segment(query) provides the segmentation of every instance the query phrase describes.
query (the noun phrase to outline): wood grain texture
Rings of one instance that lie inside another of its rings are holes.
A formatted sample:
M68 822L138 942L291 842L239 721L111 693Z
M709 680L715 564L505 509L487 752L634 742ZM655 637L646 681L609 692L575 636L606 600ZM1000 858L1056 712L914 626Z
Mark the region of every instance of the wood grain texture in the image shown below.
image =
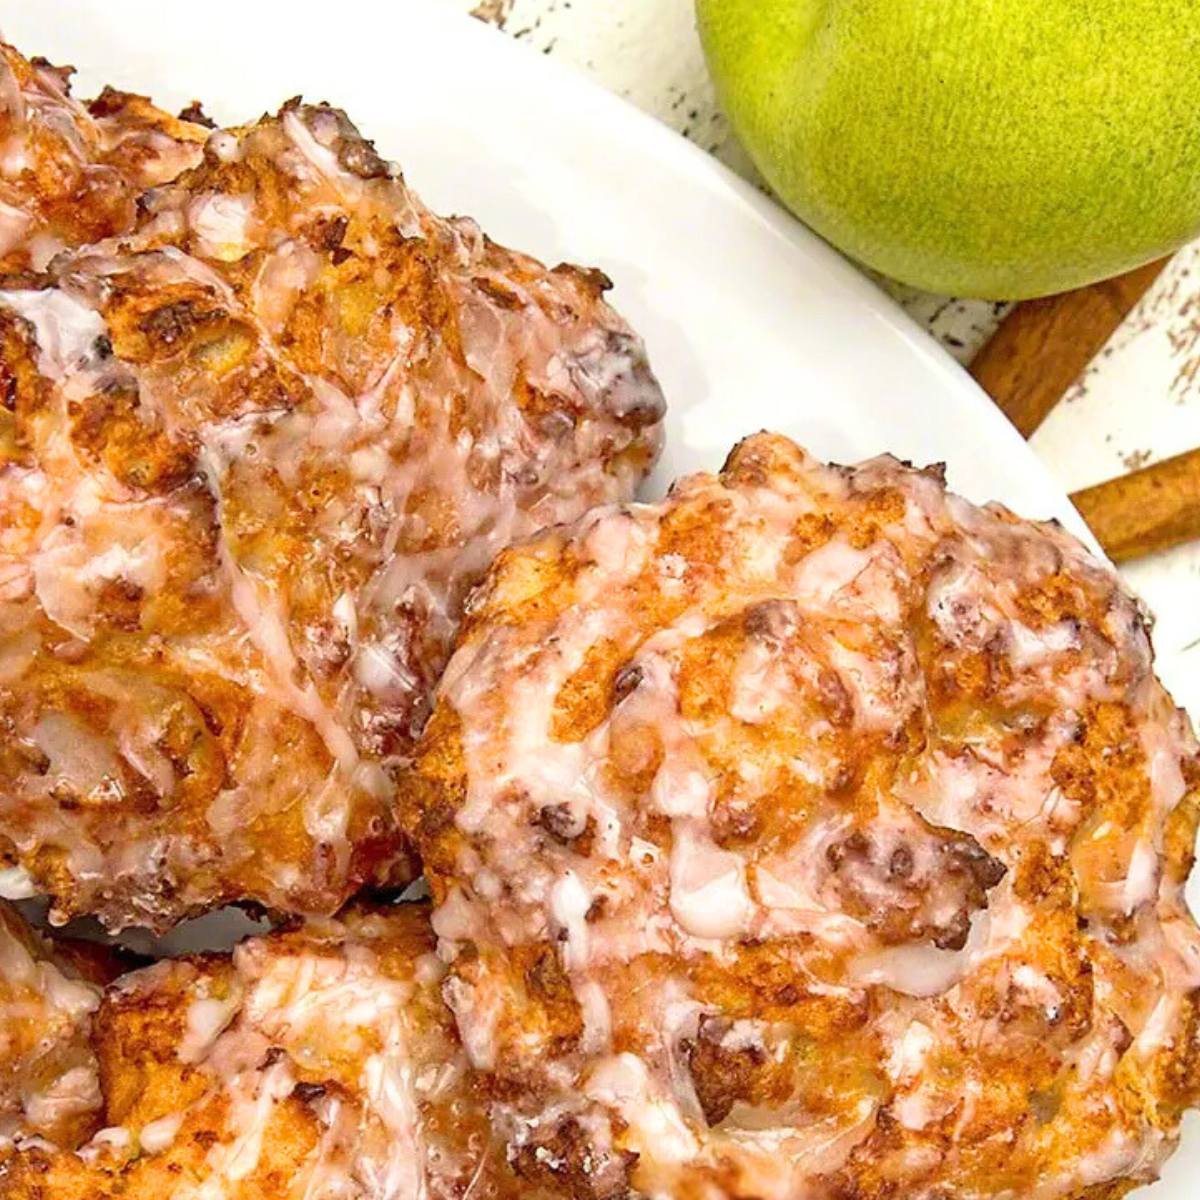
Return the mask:
M1163 258L1120 276L1081 289L1016 305L974 359L969 370L1023 435L1029 438L1133 309L1170 260Z

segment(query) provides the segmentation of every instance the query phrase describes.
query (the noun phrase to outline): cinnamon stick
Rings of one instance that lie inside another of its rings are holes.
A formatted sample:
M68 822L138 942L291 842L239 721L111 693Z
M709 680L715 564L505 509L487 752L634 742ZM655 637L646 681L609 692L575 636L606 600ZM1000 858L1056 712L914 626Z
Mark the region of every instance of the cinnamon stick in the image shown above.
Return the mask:
M972 362L971 373L1026 438L1032 434L1113 334L1169 262L1163 258L1121 276L1074 291L1017 305ZM1194 450L1077 492L1070 497L1108 555L1117 563L1126 562L1200 537L1200 450Z
M1200 450L1193 450L1075 493L1070 498L1109 556L1118 563L1145 556L1200 537Z
M1162 271L1169 259L1164 258L1112 279L1056 296L1018 303L971 363L970 372L1024 436L1030 436L1097 354Z

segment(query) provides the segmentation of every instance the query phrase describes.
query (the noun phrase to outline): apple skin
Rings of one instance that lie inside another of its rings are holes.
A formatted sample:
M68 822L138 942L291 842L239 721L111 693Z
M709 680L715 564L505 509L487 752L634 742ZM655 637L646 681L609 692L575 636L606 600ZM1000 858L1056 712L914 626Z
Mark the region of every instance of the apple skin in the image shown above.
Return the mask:
M696 0L700 33L721 103L756 165L783 201L805 222L846 254L898 280L930 291L996 299L1018 299L1059 292L1123 272L1176 249L1200 233L1200 0Z

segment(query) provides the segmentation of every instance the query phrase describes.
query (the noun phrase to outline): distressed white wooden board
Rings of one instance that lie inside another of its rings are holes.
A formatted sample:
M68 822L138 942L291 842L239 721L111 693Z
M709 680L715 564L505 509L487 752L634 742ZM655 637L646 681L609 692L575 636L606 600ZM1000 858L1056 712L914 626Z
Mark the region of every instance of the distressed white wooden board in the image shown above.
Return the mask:
M1122 473L1133 467L1200 445L1200 248L1194 246L1180 257L1113 340L1107 352L1033 440L1034 447L1070 491ZM716 155L746 177L761 182L718 109L695 30L692 0L437 0L444 8L478 12L511 36L584 71ZM1127 568L1124 574L1156 614L1160 670L1179 701L1200 718L1200 548L1186 547ZM959 361L966 363L993 331L1006 308L1002 305L930 295L887 280L877 280Z

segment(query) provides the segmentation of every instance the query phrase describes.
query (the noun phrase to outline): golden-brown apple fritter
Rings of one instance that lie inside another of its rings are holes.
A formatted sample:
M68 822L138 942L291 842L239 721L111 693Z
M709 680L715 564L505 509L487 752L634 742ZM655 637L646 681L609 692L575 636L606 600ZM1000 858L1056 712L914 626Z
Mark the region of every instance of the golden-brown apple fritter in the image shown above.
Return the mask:
M247 899L284 912L330 913L361 886L403 883L414 867L393 813L394 781L406 768L468 591L501 546L602 503L629 497L658 452L662 401L639 340L602 298L608 283L600 273L564 266L553 269L491 243L471 220L433 216L338 110L294 104L250 127L212 134L201 166L143 198L138 232L56 260L54 280L0 290L0 358L13 426L0 478L0 844L55 901L52 919L94 911L110 926L163 926L202 908Z
M338 920L318 919L297 930L246 941L229 957L166 961L126 977L107 994L96 1022L107 1127L77 1154L25 1147L0 1166L0 1196L7 1200L97 1200L114 1195L133 1200L450 1200L497 1200L531 1195L523 1181L510 1173L471 1089L469 1071L439 990L445 969L436 956L425 905L352 910Z
M1200 1099L1200 935L1182 897L1197 832L1197 742L1156 678L1143 614L1112 572L1061 530L949 495L937 470L915 471L886 456L852 468L821 465L784 438L761 434L739 445L721 475L685 478L660 505L606 508L503 554L472 604L405 793L405 811L432 878L442 955L453 962L445 990L472 1061L493 1080L493 1119L518 1170L597 1200L624 1195L891 1200L1114 1198L1154 1175L1175 1144L1182 1112Z
M87 105L69 94L70 69L54 68L42 60L29 61L11 46L0 43L0 273L43 269L57 252L129 230L135 222L137 196L146 188L166 183L199 162L208 130L198 123L173 118L142 97L108 89Z
M51 945L9 905L0 901L0 1145L16 1138L37 1138L62 1147L73 1147L98 1129L101 1101L96 1059L91 1043L93 1014L100 1002L101 986L120 973L121 964L100 947L64 942Z

